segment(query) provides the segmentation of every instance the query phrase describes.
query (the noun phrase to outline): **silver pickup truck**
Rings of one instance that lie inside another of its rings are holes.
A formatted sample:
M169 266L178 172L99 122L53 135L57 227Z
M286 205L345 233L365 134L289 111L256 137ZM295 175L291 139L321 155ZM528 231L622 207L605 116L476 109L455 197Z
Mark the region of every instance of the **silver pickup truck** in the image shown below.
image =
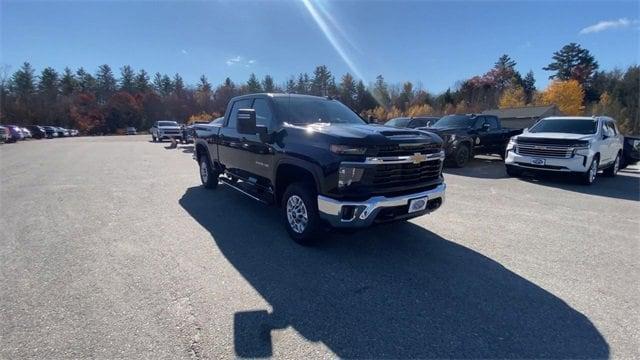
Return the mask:
M150 129L151 136L153 142L160 141L160 142L164 139L174 138L178 140L183 140L183 133L181 128L176 121L156 121Z

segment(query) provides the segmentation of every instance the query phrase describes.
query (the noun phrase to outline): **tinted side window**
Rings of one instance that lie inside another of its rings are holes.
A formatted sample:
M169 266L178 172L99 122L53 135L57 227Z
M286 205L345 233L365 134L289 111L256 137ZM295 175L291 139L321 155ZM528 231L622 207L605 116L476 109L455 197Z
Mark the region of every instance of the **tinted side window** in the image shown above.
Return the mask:
M236 119L239 108L240 109L245 108L243 109L249 108L251 107L251 103L252 99L242 99L244 100L239 100L234 103L231 110L228 120L228 122L227 127L232 128L236 128Z
M475 122L474 124L474 128L477 129L481 129L485 121L485 118L483 117L478 117Z
M485 119L487 120L484 122L489 124L489 130L496 130L498 127L498 122L496 118L494 117L486 117Z
M256 113L256 125L264 125L268 127L271 123L272 117L272 113L268 105L267 100L260 98L254 100L253 107Z
M419 127L423 127L427 126L428 119L414 119L411 123L410 127L414 128Z
M609 128L612 135L613 136L617 135L617 129L615 128L615 124L612 122L607 122L607 124Z

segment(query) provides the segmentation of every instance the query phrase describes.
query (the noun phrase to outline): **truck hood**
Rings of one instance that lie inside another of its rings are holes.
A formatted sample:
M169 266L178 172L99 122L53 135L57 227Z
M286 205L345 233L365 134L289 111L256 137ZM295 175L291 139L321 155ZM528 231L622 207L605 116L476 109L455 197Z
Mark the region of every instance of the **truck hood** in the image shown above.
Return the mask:
M158 126L158 129L163 130L179 130L182 128L178 126Z
M594 137L596 134L587 134L589 135L581 134L572 134L564 133L546 132L534 133L527 132L518 136L521 137L529 138L546 139L554 139L577 140L588 140Z
M406 129L376 124L339 124L317 123L304 126L287 124L286 127L292 129L301 130L308 134L321 134L333 138L333 142L338 143L360 143L367 144L397 142L428 142L441 141L438 137L427 132L410 129Z

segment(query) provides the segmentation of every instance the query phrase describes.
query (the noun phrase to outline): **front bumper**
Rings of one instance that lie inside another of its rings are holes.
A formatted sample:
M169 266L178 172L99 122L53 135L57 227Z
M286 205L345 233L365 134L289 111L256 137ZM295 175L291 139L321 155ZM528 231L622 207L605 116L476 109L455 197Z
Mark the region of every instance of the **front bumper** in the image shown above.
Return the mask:
M516 153L512 150L508 150L505 160L505 165L517 167L523 169L548 171L557 172L576 172L581 173L587 171L590 165L594 155L591 152L583 154L575 154L568 158L545 157L541 157L522 155ZM541 165L533 163L538 159L544 160L544 164Z
M436 210L444 203L446 184L442 183L432 189L426 191L393 197L376 196L363 201L342 201L320 195L318 195L318 208L320 217L325 220L333 227L346 228L358 228L370 226L375 222L382 222L417 217ZM410 200L427 197L427 205L425 210L412 213L408 213L407 211ZM382 218L378 215L384 215Z

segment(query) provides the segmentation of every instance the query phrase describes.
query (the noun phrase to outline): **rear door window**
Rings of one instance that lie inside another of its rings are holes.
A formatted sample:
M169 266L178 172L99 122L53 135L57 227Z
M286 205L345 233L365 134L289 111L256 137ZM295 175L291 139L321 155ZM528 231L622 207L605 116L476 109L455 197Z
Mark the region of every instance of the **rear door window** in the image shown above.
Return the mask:
M498 123L497 118L488 116L489 117L485 117L485 123L488 123L489 125L489 130L494 130L498 129Z

